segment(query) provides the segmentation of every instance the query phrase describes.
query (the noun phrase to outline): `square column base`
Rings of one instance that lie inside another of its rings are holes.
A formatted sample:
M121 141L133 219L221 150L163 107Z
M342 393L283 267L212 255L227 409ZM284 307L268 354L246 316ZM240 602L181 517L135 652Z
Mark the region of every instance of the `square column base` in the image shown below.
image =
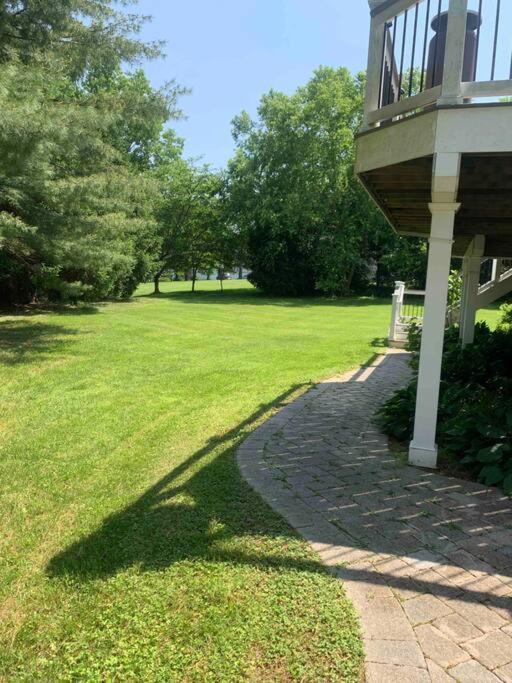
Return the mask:
M418 467L430 469L437 469L438 448L436 444L433 449L428 449L415 446L414 442L412 442L409 451L409 464Z

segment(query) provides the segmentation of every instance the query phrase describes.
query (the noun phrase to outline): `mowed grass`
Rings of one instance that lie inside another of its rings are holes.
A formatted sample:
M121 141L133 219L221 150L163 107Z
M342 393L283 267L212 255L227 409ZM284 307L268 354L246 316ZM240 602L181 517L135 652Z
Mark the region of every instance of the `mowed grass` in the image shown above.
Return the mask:
M359 298L339 301L266 299L244 283L233 281L220 293L216 282L200 283L197 294L189 293L189 283L165 284L162 297L151 297L148 285L131 302L57 311L41 311L0 317L0 681L359 681L362 653L357 621L340 584L326 573L306 544L241 481L235 462L236 445L260 422L315 380L369 361L382 344L389 323L389 302Z
M329 575L303 541L251 491L240 477L235 460L236 447L253 428L281 404L307 388L310 382L368 361L378 351L387 330L390 308L387 301L356 299L338 301L266 299L244 283L232 281L221 294L217 282L198 284L199 291L191 295L188 283L164 284L164 294L156 299L145 286L131 302L0 317L0 519L0 681L356 681L360 678L362 651L357 620L339 582Z

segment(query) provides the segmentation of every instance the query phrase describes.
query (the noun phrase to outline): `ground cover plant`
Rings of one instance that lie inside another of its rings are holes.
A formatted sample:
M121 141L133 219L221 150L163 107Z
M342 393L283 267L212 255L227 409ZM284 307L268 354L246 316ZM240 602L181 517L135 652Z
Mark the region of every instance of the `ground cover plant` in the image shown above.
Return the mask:
M457 471L465 473L487 485L499 485L508 494L512 494L512 345L511 306L505 306L502 310L502 316L495 329L491 330L487 322L482 321L477 324L474 344L464 347L460 346L458 325L450 328L446 335L443 359L439 412L438 440L444 465ZM414 353L411 362L414 372L414 377L409 386L399 392L385 404L380 414L380 421L387 433L401 441L407 441L412 438L417 382L418 354L421 338L420 328L412 326L408 346ZM488 319L492 320L496 317L491 311Z
M272 409L308 387L311 381L368 361L383 343L390 315L389 301L370 300L268 299L232 280L221 294L218 282L198 283L199 292L189 293L190 283L162 283L163 295L155 297L148 283L131 302L4 315L0 319L0 475L2 483L0 498L0 680L290 681L359 681L362 652L356 619L339 583L328 575L306 545L242 481L235 463L235 447Z

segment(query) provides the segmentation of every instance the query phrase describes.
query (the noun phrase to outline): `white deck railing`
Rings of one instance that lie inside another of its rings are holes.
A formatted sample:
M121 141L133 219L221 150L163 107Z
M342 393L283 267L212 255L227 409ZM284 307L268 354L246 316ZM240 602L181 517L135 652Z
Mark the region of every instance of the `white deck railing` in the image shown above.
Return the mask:
M367 86L363 130L367 130L388 121L397 120L435 105L455 105L472 104L477 98L491 98L495 100L512 96L511 32L502 4L493 0L397 0L385 2L373 10L367 73ZM440 28L434 31L433 24Z

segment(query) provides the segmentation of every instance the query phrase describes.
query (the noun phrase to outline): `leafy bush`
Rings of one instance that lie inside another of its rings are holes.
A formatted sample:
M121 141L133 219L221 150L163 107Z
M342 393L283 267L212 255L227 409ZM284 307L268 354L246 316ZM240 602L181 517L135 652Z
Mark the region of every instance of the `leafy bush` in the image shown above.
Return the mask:
M463 283L462 272L459 270L452 270L449 277L448 300L448 306L455 306L459 305L462 298L462 293Z
M507 494L512 494L512 328L511 323L512 309L504 306L504 315L496 331L491 332L485 323L477 324L474 344L463 348L459 342L459 331L457 327L450 328L446 335L443 359L439 412L438 442L443 456L446 460L467 471L471 476L488 485L501 485ZM412 326L409 338L409 349L414 352L411 361L414 374L414 379L407 388L400 391L388 401L380 411L379 421L388 434L402 441L412 438L417 383L418 353L422 333L417 326Z
M499 323L499 329L508 330L512 330L512 304L504 304L500 309L502 313L502 317Z

